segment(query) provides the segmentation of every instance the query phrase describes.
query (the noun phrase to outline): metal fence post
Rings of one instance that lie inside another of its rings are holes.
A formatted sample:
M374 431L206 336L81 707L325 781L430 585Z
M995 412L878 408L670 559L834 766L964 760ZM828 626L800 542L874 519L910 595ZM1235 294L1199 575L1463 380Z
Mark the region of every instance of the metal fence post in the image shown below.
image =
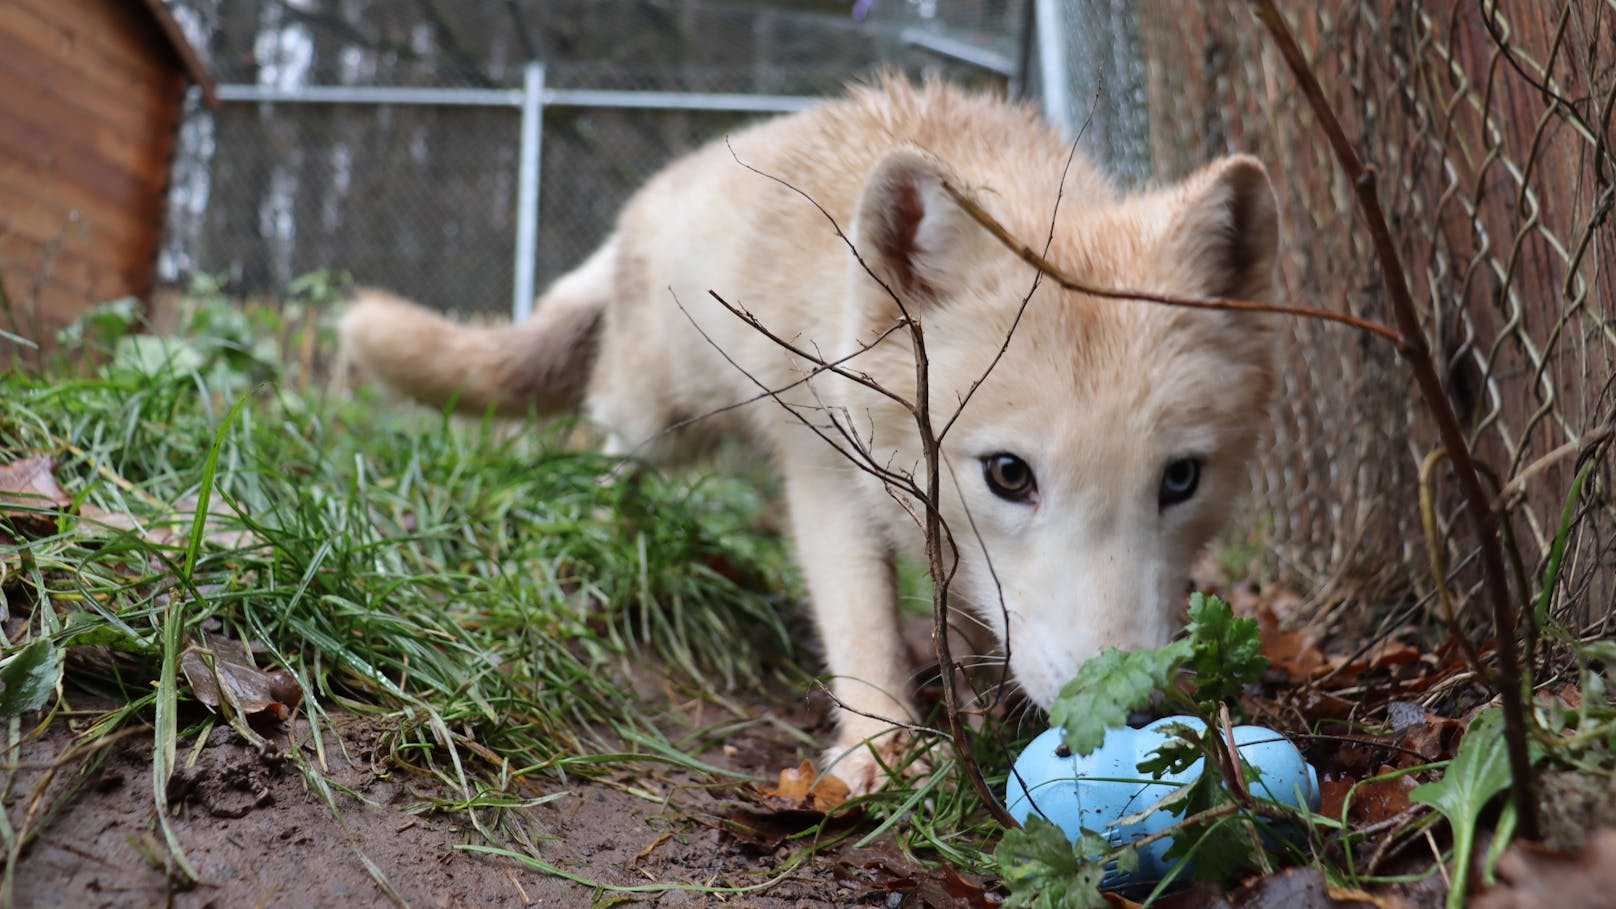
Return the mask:
M1054 124L1069 138L1074 134L1074 127L1067 89L1068 74L1067 69L1066 38L1060 4L1054 0L1033 0L1035 4L1035 29L1038 42L1042 98L1045 117Z
M539 214L545 71L544 63L530 62L525 67L521 111L517 224L514 258L514 296L512 306L512 318L516 323L525 320L531 312L535 293L536 244Z

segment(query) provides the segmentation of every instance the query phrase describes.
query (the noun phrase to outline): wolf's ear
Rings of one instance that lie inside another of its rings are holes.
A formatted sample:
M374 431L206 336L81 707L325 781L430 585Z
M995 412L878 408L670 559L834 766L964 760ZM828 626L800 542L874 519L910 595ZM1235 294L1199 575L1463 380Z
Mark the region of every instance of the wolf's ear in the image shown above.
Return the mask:
M968 258L980 228L954 201L944 187L945 180L959 186L959 182L942 163L915 150L900 149L888 154L874 169L865 183L855 214L854 244L876 278L883 282L908 305L929 303L969 272Z
M1177 189L1177 213L1167 239L1171 253L1193 276L1200 292L1208 296L1266 301L1274 294L1279 232L1276 198L1265 167L1256 159L1242 154L1219 159L1185 180Z

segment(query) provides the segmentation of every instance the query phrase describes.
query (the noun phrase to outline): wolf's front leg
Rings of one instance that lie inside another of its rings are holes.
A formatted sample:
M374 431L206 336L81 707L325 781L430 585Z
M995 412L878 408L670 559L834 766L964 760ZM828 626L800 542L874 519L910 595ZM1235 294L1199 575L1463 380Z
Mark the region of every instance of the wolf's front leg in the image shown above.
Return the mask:
M814 617L824 645L833 694L838 702L836 743L825 754L825 764L857 794L872 791L886 782L882 765L901 750L902 740L894 723L914 723L915 715L909 694L909 675L898 623L896 576L892 553L865 498L867 491L843 464L827 464L808 457L795 464L783 464L797 556L807 581Z

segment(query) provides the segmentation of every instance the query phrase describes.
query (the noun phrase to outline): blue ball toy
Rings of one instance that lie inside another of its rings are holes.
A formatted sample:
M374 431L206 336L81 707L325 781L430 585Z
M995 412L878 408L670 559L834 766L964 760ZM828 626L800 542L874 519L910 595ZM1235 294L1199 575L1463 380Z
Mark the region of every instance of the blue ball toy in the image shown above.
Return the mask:
M1182 772L1165 774L1157 781L1137 769L1137 764L1176 737L1163 729L1176 724L1204 731L1204 724L1194 717L1173 715L1140 728L1111 729L1098 751L1081 758L1063 745L1063 729L1053 728L1036 737L1022 752L1007 783L1006 803L1012 816L1022 823L1035 811L1061 828L1074 843L1083 829L1100 834L1114 847L1165 830L1181 819L1163 808L1125 825L1120 820L1138 814L1199 777L1204 761L1198 760ZM1257 726L1238 726L1231 730L1238 752L1260 775L1249 787L1253 795L1299 809L1314 809L1320 801L1316 770L1304 760L1297 748L1277 732ZM1170 835L1138 849L1138 869L1127 873L1111 868L1101 886L1109 890L1128 890L1149 886L1165 878L1179 864L1165 857L1173 842ZM1177 870L1177 880L1188 881L1189 866Z

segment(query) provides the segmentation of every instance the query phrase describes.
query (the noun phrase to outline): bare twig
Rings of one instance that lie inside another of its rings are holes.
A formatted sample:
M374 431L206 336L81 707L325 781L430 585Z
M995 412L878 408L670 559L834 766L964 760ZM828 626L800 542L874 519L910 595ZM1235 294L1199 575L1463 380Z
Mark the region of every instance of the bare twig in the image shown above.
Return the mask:
M867 377L838 367L834 372L904 405L914 418L924 462L926 489L910 493L921 503L928 572L933 582L933 643L942 671L948 675L942 687L950 734L955 739L958 762L975 792L997 821L1009 829L1020 826L990 789L969 747L963 747L967 740L953 680L954 663L948 635L949 583L957 566L957 549L940 511L941 467L941 439L931 418L929 359L925 350L924 329L898 293L874 271L832 214L810 195L784 179L762 171L742 161L731 146L731 154L739 165L801 196L825 218L865 274L877 284L900 312L899 324L908 328L915 362L915 400L910 403ZM808 353L763 328L767 338L812 364L825 364L823 358ZM720 299L720 303L756 328L762 327L758 321ZM954 555L955 566L946 565L945 548Z
M1084 281L1064 271L1018 239L962 188L945 183L944 188L961 208L1013 253L1065 289L1101 298L1147 302L1188 308L1282 314L1340 323L1384 338L1403 350L1403 334L1381 323L1347 314L1322 309L1226 298L1187 297L1139 290L1107 288Z

